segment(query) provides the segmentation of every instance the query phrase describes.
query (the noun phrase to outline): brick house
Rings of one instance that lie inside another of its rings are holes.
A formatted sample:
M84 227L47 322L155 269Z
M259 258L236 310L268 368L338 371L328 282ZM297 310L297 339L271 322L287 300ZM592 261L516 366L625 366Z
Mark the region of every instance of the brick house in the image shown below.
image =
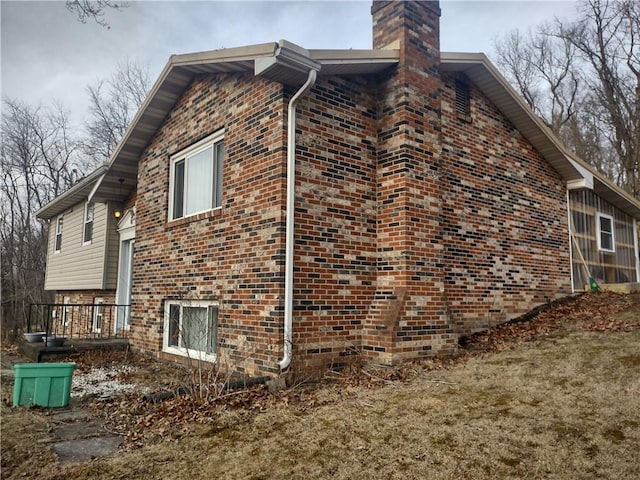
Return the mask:
M273 374L289 368L310 370L342 365L353 353L383 365L455 350L458 337L517 316L540 304L582 290L591 274L608 283L640 281L637 222L640 218L640 203L570 154L520 98L483 54L440 53L438 2L373 1L373 50L307 50L285 41L198 53L172 56L107 165L42 209L38 215L51 221L46 289L56 290L59 301L93 303L97 296L109 303L132 304L118 321L135 349L175 360L192 356L222 363L247 374ZM105 238L83 262L76 261L86 244L80 238L89 207L101 216L99 231ZM64 233L55 228L62 220Z

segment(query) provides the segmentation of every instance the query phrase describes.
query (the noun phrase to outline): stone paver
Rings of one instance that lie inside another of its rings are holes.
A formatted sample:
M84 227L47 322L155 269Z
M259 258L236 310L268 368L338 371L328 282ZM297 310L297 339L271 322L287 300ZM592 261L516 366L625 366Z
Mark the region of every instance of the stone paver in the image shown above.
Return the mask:
M62 424L54 427L52 432L56 438L61 441L65 441L95 437L104 435L105 433L103 426L100 422L92 421L88 422L84 421L82 422Z
M80 463L88 461L94 458L112 455L116 453L122 441L122 437L115 435L103 435L105 436L68 440L57 442L52 445L52 450L56 453L61 464L68 463Z
M50 433L55 439L51 446L52 450L57 454L60 463L76 463L88 461L94 458L109 456L115 454L122 442L122 437L105 432L103 423L89 411L79 406L72 405L68 408L62 409L53 409L50 414L54 425Z

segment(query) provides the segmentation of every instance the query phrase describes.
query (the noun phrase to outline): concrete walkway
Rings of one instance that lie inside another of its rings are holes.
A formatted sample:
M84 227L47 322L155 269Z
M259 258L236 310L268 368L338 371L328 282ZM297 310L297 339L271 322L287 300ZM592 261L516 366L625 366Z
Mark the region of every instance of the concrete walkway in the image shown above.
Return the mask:
M53 452L57 454L60 463L82 463L96 458L110 456L116 453L123 440L121 436L111 434L105 431L103 423L89 411L78 406L72 405L68 408L60 409L51 409L51 419L53 423L52 435L55 439L51 446Z

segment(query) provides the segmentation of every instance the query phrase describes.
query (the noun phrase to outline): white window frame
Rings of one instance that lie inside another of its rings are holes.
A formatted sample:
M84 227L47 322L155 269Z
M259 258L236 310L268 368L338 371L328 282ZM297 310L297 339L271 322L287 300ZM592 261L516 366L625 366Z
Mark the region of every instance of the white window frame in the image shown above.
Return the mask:
M596 215L596 226L597 242L598 250L603 252L610 253L615 253L615 222L614 218L610 215L598 212ZM611 242L612 248L610 249L602 247L602 234L605 233L611 236ZM611 224L611 232L607 232L602 230L602 224L600 220L604 218L609 220Z
M170 162L169 196L168 209L168 220L171 221L185 218L209 211L221 208L222 199L219 204L216 204L216 198L222 198L221 191L223 187L224 167L224 130L220 130L171 157ZM212 190L211 207L198 211L187 214L186 193L188 190L188 186L183 186L183 212L182 216L174 216L174 201L175 175L176 165L180 162L185 161L183 180L185 183L188 175L188 167L189 159L209 148L212 148L213 152L212 160L214 164L213 167ZM217 159L215 155L216 150L215 145L222 143L223 153L221 159ZM222 174L218 177L217 166L217 162L222 162Z
M84 211L82 235L83 235L83 245L88 245L92 243L95 212L95 204L92 202L86 202ZM90 223L91 227L91 234L89 239L87 239L87 227ZM92 214L90 220L88 220L88 214L90 205Z
M169 353L187 357L193 359L214 362L217 360L217 335L219 316L219 306L218 302L204 301L165 300L164 309L163 351ZM207 340L207 346L210 347L209 351L204 351L192 349L183 346L183 321L185 308L207 308L207 330L204 334ZM172 306L179 308L179 322L176 341L171 342L171 314ZM213 314L213 319L208 316ZM209 331L213 327L215 331Z
M63 222L64 217L62 215L56 218L56 227L54 239L54 253L60 253L62 244Z
M101 297L96 297L93 301L94 306L93 309L93 320L92 329L94 333L101 333L104 320L104 299Z

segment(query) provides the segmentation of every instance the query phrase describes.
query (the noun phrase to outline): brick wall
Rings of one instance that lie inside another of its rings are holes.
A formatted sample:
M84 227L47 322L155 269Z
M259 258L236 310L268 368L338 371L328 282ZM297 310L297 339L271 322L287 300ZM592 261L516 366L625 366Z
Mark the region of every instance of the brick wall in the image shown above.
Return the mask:
M65 297L69 297L71 304L93 304L96 297L97 298L102 298L105 303L115 303L115 291L111 290L97 290L77 291L56 291L54 303L63 303Z
M310 370L342 365L354 351L371 361L392 365L400 360L450 352L456 347L457 334L479 329L570 291L564 187L558 175L482 95L473 88L470 121L457 119L452 78L439 76L438 2L374 2L374 46L394 45L400 49L400 65L383 76L362 78L321 77L310 93L301 98L298 115L294 308L294 369ZM135 348L156 353L162 349L164 303L166 299L207 300L219 302L219 351L222 359L238 371L249 374L274 373L282 353L284 282L284 229L286 158L286 106L295 89L246 74L218 74L197 77L187 89L139 161L131 339ZM172 223L167 221L170 156L224 127L225 160L222 208Z
M571 293L565 185L558 174L487 99L472 84L469 122L457 115L455 100L455 77L444 78L442 109L443 139L443 164L442 168L443 196L442 220L445 270L446 298L451 319L459 333L467 333L491 326L530 310L533 306Z
M115 304L115 291L111 290L93 290L79 291L76 290L72 291L56 291L53 303L61 305L65 303L65 298L69 299L68 304L71 306L66 308L68 317L66 326L63 324L64 312L65 307L60 306L52 308L51 313L56 316L52 320L51 326L52 332L57 334L78 337L82 337L86 336L91 337L97 333L95 329L94 320L95 309L93 307L97 298L101 298L104 304ZM116 313L114 307L105 307L103 313L102 334L109 335L113 333Z
M132 341L135 348L156 352L162 349L164 301L168 299L219 301L218 333L220 357L240 371L252 374L259 370L275 371L280 350L283 303L285 159L285 105L282 85L243 74L220 74L197 77L186 90L140 159L136 205L136 243L134 259L132 322ZM168 223L168 193L170 156L220 129L224 129L225 162L222 207L211 212Z
M314 369L342 366L351 354L360 350L362 326L374 298L376 277L376 84L363 78L320 78L308 96L302 98L299 106L297 143L296 230L294 299L294 368Z

